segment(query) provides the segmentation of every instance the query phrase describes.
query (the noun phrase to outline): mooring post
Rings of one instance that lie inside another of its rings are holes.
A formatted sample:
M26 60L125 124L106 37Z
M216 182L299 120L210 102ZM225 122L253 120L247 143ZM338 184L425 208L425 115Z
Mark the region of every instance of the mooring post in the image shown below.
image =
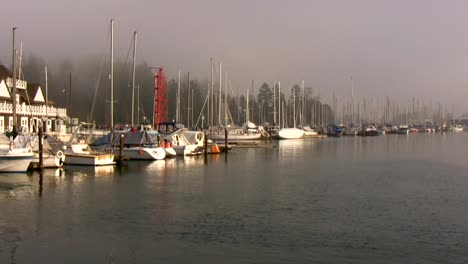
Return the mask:
M42 197L43 189L43 170L40 170L39 175L39 197Z
M41 127L43 126L39 127L38 135L39 141L39 170L41 170L42 172L43 166L43 127Z
M123 156L124 140L124 135L122 135L120 136L119 147L119 162L122 162L123 160Z
M204 146L204 155L206 156L208 151L207 148L207 135L205 130L204 132L204 144L203 142Z
M226 127L225 129L225 151L227 155L228 152L228 131Z

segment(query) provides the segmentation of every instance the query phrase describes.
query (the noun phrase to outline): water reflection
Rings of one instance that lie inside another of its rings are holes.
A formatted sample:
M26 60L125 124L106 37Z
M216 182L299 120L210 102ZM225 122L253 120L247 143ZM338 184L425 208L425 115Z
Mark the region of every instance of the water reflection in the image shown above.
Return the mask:
M278 143L278 154L280 159L287 158L285 159L290 159L295 157L301 153L303 152L304 146L305 143L303 139L299 139L295 140L279 140ZM311 144L308 141L307 144Z
M18 198L24 196L29 196L34 193L33 188L32 178L25 173L0 173L0 197Z
M109 165L107 166L69 166L65 168L65 169L67 176L80 177L100 177L113 176L115 171L115 166L113 165Z
M395 136L369 138L352 138L278 141L278 148L238 148L228 154L227 160L221 155L203 157L180 157L164 161L130 161L120 167L67 167L63 170L44 170L42 198L37 197L40 173L0 175L0 243L0 263L27 263L60 261L64 263L165 263L169 259L177 263L203 262L264 263L311 263L318 262L341 263L353 257L356 263L374 263L386 258L388 263L414 262L412 256L444 264L445 256L455 256L450 262L462 262L467 257L463 234L468 233L464 219L467 219L466 203L467 169L466 141L443 135ZM33 185L33 195L20 199L8 197L8 192ZM458 157L460 166L449 166L432 160L451 161ZM389 258L388 252L400 252L404 260Z
M130 167L136 166L139 172L143 172L160 171L170 169L180 168L187 167L192 167L196 166L197 167L204 166L204 160L202 156L188 156L190 157L176 158L168 159L164 160L160 160L149 162L139 161L135 161L127 165ZM217 160L219 155L211 155L207 157L212 161Z
M158 160L150 163L144 167L144 170L148 171L152 171L164 169L169 165L170 165L169 160L168 161L162 160ZM173 158L171 161L174 160Z

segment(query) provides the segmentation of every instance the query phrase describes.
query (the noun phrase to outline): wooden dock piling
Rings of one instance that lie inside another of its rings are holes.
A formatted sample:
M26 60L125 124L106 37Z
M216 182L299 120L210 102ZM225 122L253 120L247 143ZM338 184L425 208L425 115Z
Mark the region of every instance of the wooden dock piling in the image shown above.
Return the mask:
M38 135L39 141L39 167L38 169L42 171L43 169L43 127L41 127L43 126L39 127Z

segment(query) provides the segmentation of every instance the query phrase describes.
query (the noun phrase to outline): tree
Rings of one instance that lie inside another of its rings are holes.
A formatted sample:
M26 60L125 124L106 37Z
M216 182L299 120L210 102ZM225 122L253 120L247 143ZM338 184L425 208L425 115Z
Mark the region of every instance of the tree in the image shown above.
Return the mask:
M257 97L257 102L259 105L259 119L260 123L263 123L271 121L272 115L273 97L273 93L267 83L263 83L263 84L260 88Z

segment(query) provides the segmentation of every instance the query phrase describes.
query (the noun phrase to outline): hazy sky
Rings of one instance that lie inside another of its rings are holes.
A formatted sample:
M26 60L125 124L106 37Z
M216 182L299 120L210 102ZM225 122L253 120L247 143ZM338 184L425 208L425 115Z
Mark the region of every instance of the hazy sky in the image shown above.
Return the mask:
M446 0L321 0L269 0L168 0L164 1L76 0L28 0L3 2L0 30L0 60L9 66L11 59L11 27L17 26L17 43L22 42L25 54L31 52L43 58L48 62L63 57L72 57L108 52L107 36L110 18L115 18L115 43L116 55L125 58L129 49L133 31L137 30L139 35L138 58L154 66L165 66L170 77L175 77L178 68L200 79L208 79L210 56L217 63L222 62L232 84L247 89L252 79L258 82L279 80L285 88L304 79L307 86L311 86L329 99L335 90L340 101L351 96L352 76L355 96L368 98L389 96L410 101L413 96L423 99L428 103L439 101L451 109L454 104L456 112L468 112L468 1Z

